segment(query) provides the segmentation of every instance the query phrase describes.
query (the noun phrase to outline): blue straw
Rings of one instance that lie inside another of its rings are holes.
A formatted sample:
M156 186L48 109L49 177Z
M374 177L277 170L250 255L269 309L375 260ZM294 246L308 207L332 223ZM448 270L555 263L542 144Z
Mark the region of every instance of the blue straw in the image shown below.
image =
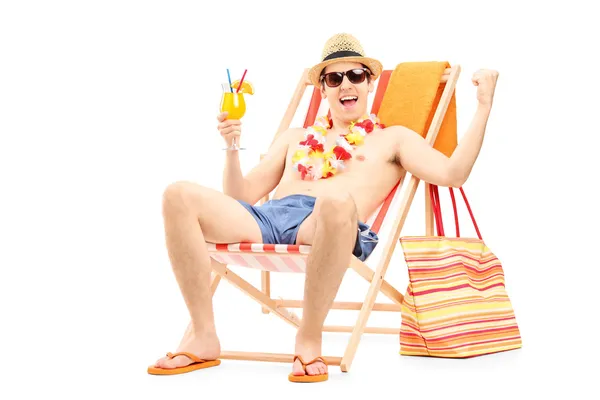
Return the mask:
M227 71L227 72L229 83L230 92L233 93L232 82L231 83L230 72L228 68Z

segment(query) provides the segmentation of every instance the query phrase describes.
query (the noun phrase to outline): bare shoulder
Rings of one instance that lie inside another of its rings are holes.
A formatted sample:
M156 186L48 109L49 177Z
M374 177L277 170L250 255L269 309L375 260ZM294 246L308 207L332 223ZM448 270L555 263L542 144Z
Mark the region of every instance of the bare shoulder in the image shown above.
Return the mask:
M384 130L388 132L391 137L393 137L394 144L400 145L404 144L408 145L415 142L419 139L424 140L423 136L411 129L407 127L399 125L387 127Z
M385 126L384 131L388 132L394 135L398 135L402 136L404 135L417 133L412 130L404 126L399 125L395 125L393 126L386 127Z
M407 135L413 134L415 132L406 127L398 125L393 126L385 127L382 131L382 135L386 136L386 142L395 146L401 144L403 140Z
M305 132L305 130L306 129L297 127L295 128L291 128L286 131L287 132L290 139L296 139L296 138L304 136Z
M278 135L276 142L280 142L283 143L288 144L303 136L304 132L304 128L289 128Z

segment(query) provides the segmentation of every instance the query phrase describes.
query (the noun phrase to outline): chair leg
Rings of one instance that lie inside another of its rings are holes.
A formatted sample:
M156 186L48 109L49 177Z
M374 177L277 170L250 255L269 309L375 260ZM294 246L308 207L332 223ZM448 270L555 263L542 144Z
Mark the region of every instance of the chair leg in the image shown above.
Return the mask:
M294 313L283 307L278 306L274 300L267 296L260 290L226 267L225 264L218 262L213 262L212 265L213 271L215 272L230 283L235 286L247 295L252 298L263 306L269 309L269 311L291 325L295 328L300 327L301 318Z
M261 285L262 291L265 295L269 297L271 296L270 289L270 272L268 271L261 271ZM269 309L265 307L262 307L262 313L265 314L269 314Z
M429 193L430 188L430 184L426 182L425 187L425 205L426 227L426 236L434 236L434 225L433 212L431 200Z
M366 325L370 314L376 301L376 297L381 289L381 286L395 248L399 239L401 231L405 221L420 180L416 177L412 176L406 191L400 205L400 212L395 222L396 228L390 241L386 243L386 247L376 269L367 294L358 318L342 360L340 367L343 372L347 372L350 367L357 350L362 335L365 331Z
M215 273L212 273L213 277L211 283L211 293L213 297L221 280L221 276Z

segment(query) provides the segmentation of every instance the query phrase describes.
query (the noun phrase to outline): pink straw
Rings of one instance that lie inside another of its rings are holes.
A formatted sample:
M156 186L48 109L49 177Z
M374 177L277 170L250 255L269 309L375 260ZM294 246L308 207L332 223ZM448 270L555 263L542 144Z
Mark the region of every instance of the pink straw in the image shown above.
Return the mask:
M246 68L243 74L237 89L236 92L237 94L242 86L242 84L244 80L247 70Z

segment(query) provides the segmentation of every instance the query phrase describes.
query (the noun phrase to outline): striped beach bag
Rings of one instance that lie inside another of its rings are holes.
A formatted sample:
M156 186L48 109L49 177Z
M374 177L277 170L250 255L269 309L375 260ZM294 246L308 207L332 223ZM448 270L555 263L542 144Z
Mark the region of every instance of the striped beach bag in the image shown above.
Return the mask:
M456 237L446 237L444 233L437 185L429 185L437 236L407 236L400 239L409 273L409 284L402 306L402 324L400 334L400 354L405 355L453 358L463 358L521 348L522 342L512 306L506 291L502 264L483 241L463 189L459 188L479 238L460 237L456 204L453 189L449 188L454 210Z

